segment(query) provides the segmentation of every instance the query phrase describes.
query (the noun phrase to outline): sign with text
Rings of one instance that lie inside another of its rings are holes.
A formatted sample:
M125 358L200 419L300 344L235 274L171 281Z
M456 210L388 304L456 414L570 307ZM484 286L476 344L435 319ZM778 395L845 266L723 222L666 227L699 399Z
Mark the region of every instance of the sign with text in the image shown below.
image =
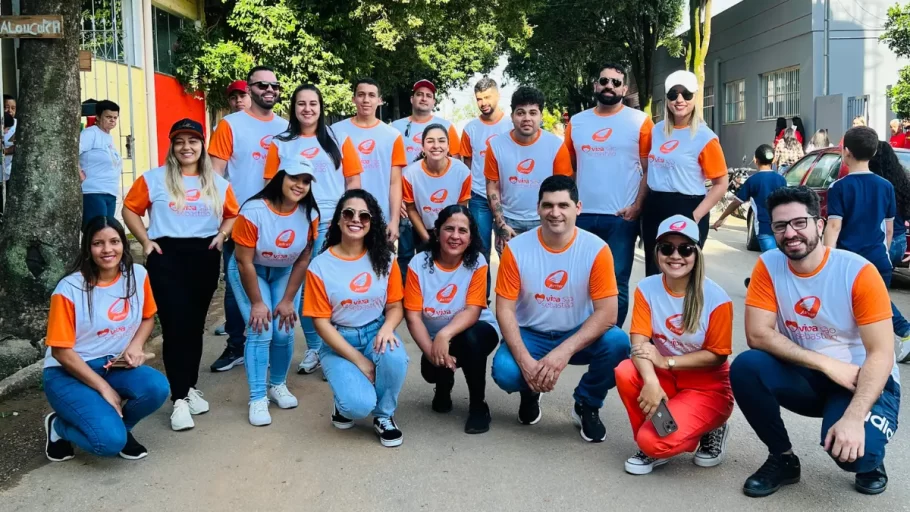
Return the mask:
M63 17L60 15L37 15L33 16L0 16L0 38L62 38L64 34L63 29Z

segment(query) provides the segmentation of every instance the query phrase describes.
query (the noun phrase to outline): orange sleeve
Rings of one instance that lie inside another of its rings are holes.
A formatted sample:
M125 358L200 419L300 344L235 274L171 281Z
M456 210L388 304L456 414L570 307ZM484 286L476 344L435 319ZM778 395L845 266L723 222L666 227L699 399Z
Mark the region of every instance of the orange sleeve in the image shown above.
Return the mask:
M652 133L654 126L652 119L646 116L645 120L640 129L639 142L639 146L640 158L648 158L652 145Z
M614 266L614 261L609 247L605 245L599 252L595 258L592 266L589 281L589 285L590 295L592 300L598 300L618 295L618 290Z
M48 327L46 336L45 345L50 347L65 348L72 348L75 344L76 339L75 324L75 310L73 302L66 297L60 294L54 294L51 298L50 308L48 316Z
M466 305L478 306L483 309L487 308L487 296L486 292L487 282L487 272L488 266L484 265L475 270L469 285L467 292Z
M703 149L699 156L698 160L706 179L715 179L727 175L727 168L724 155L719 141L715 138L710 141Z
M889 292L880 275L872 264L866 264L857 275L852 287L852 301L854 316L858 325L866 325L887 319L892 318L892 312Z
M309 228L308 239L308 244L314 242L318 237L318 227L320 220L318 216L311 221Z
M225 160L229 160L233 153L233 133L230 125L226 120L222 119L218 124L215 131L210 140L208 151L209 155Z
M392 166L406 167L408 164L403 141L403 137L400 135L398 135L393 145L392 158Z
M397 302L402 301L403 297L403 287L401 274L399 266L394 259L391 264L388 280L387 297L386 304L391 304Z
M451 123L448 129L448 136L450 148L448 153L452 156L457 156L461 155L461 150L460 141L455 126Z
M517 300L519 295L521 280L517 263L510 248L507 244L500 257L500 264L498 272L496 287L496 294L510 300Z
M718 355L728 355L732 354L733 305L730 300L716 307L710 314L708 322L708 326L703 345L703 349Z
M264 179L271 180L276 175L280 168L281 161L277 145L273 142L271 142L268 147L264 169Z
M402 176L402 181L401 179L402 187L402 198L405 203L415 203L415 200L412 186L406 177Z
M423 300L421 288L418 275L410 268L408 268L404 293L404 309L412 311L422 311L423 307Z
M233 187L229 184L226 190L225 198L222 215L223 219L229 219L237 217L239 214L240 207L233 190Z
M634 298L634 304L632 314L632 322L630 330L630 334L636 334L651 338L653 333L651 319L651 308L640 288L636 288Z
M124 206L131 211L139 216L143 216L151 205L151 202L147 183L144 176L140 176L133 184L123 202Z
M570 121L565 128L564 143L565 146L570 155L575 157L576 153L574 146L574 142L573 142L571 133L572 131L572 126Z
M753 270L749 286L747 290L745 304L757 308L776 313L777 309L776 295L771 277L762 259L759 259Z
M573 169L571 160L571 156L565 144L560 144L553 163L553 175L573 176Z
M471 199L472 178L470 174L464 179L458 201L459 203L467 201Z
M473 157L473 151L469 134L468 134L467 130L463 130L461 139L460 143L461 149L461 155L464 157Z
M249 220L242 214L238 216L233 229L232 238L235 243L244 247L255 248L258 240L258 227Z
M303 316L313 318L331 318L332 308L323 281L310 270L307 270L304 287L304 297Z
M484 169L484 175L486 179L493 181L499 181L500 179L498 162L489 141L486 146L486 153Z
M348 136L342 144L341 148L342 158L342 172L344 177L351 177L363 173L363 169L361 161L357 152L350 138Z
M154 298L148 275L146 275L143 286L144 301L143 305L142 318L145 319L151 318L157 311L157 304Z

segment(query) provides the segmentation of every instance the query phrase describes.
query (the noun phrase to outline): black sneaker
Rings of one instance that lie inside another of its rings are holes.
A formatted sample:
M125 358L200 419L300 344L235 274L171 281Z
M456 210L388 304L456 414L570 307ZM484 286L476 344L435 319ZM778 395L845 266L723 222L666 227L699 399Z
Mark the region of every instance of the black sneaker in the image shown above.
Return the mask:
M870 495L876 495L885 491L887 487L888 479L883 463L880 467L865 473L857 473L855 476L855 489L860 493Z
M56 412L52 412L45 417L46 444L45 451L47 459L53 462L62 462L74 458L74 450L72 444L68 441L61 439L55 441L51 441L51 431L52 425L57 416Z
M242 350L238 354L233 347L227 346L220 357L210 366L211 372L222 372L227 371L236 366L244 364L244 358Z
M526 425L532 425L538 423L542 416L540 405L541 394L528 391L520 391L521 401L519 409L518 418L520 423Z
M598 443L603 441L606 436L606 429L599 416L599 409L584 405L576 402L572 411L572 417L578 427L580 427L580 435L585 441Z
M489 429L491 421L491 416L489 407L484 401L479 404L470 404L468 418L465 424L464 430L466 434L478 434L487 432Z
M431 407L434 412L441 413L447 413L453 410L453 403L451 397L451 389L441 389L438 385L434 390L435 392Z
M782 485L796 484L800 479L800 465L798 457L794 454L783 454L779 455L769 454L765 463L752 475L744 482L743 491L746 496L753 497L763 497L771 495L780 489Z
M693 459L694 464L703 467L713 467L722 463L725 457L726 445L730 431L730 425L726 423L720 427L709 432L701 437L699 445Z
M144 458L148 455L148 450L135 439L131 432L127 432L127 439L124 448L119 453L119 457L130 460L138 460Z
M374 429L379 438L382 445L386 447L396 447L402 444L403 440L403 435L392 417L387 418L374 418Z
M351 419L346 417L339 413L337 406L333 406L333 412L331 420L333 425L337 428L344 430L352 428L354 425L354 421Z

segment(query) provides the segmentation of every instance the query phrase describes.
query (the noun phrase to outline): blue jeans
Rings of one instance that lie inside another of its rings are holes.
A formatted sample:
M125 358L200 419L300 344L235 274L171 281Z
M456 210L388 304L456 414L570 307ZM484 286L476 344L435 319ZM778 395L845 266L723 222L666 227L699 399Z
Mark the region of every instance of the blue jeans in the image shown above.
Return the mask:
M224 328L225 332L228 336L227 345L232 348L235 354L240 354L243 350L246 339L245 334L245 324L235 297L233 287L227 282L224 292L224 301L225 321ZM229 264L233 256L235 246L233 241L226 241L223 246L222 256L225 272L225 278L227 281L227 276Z
M89 221L98 216L114 217L116 208L116 196L102 193L91 193L89 194L83 194L83 227L87 225Z
M759 244L760 252L765 252L777 248L776 240L773 235L768 235L758 234L757 239Z
M471 198L469 202L469 209L477 225L483 248L483 254L489 266L490 262L492 243L493 217L487 198L483 197L472 192ZM487 278L487 297L489 301L491 285L490 268L488 265Z
M110 356L85 361L91 369L100 376L127 402L122 408L123 418L119 416L113 407L97 392L59 366L46 368L43 372L44 391L51 407L58 415L53 428L59 436L85 451L101 456L115 456L124 448L127 435L139 422L159 409L170 393L168 382L164 375L150 366L143 366L133 369L115 369L107 370L103 368Z
M639 232L639 221L627 221L617 215L597 214L582 214L577 218L577 226L597 236L607 243L613 256L615 273L618 289L618 312L616 325L621 327L624 323L629 308L629 282L633 264L636 238Z
M249 331L244 352L244 363L250 389L250 401L255 401L266 397L266 374L270 386L285 384L293 353L294 347L294 330L286 327L279 329L279 316L273 315L271 325L260 333ZM260 295L266 307L272 313L285 294L292 267L269 267L254 265L257 275ZM252 305L243 287L236 259L232 258L228 268L228 280L235 293L240 311L246 324L249 324ZM300 310L301 293L299 288L294 295L295 312Z
M822 373L781 361L770 354L759 350L749 350L737 356L731 365L730 378L736 402L757 435L768 448L770 453L777 455L787 452L792 446L780 413L782 407L802 416L822 418L820 437L822 446L830 427L841 419L853 397L853 393L835 383ZM890 376L883 390L865 420L865 455L851 463L836 462L844 471L861 473L870 471L880 466L885 458L885 446L897 429L900 398L900 387Z
M381 317L361 327L334 326L341 336L375 365L375 383L371 383L356 365L336 352L327 344L323 344L320 350L320 359L324 373L334 395L334 401L339 413L350 419L361 419L371 414L376 418L388 418L394 416L398 403L398 397L406 376L409 358L403 345L380 354L373 351L376 336L385 319Z
M628 335L615 325L587 347L574 355L568 362L572 365L589 365L588 370L582 377L574 392L576 402L598 409L602 407L609 389L616 386L614 370L622 361L629 358L630 350L630 341ZM503 342L494 357L492 365L492 377L499 387L508 393L530 391L518 365L507 344ZM532 357L536 360L540 360L578 330L580 326L572 331L543 333L524 328L520 329L522 341Z
M322 341L315 329L312 318L304 317L301 309L298 312L301 319L301 327L305 336L307 347L310 350L314 350L318 351L322 345ZM321 252L327 233L330 224L330 220L324 223L320 223L318 227L317 237L315 241L312 256L313 259Z

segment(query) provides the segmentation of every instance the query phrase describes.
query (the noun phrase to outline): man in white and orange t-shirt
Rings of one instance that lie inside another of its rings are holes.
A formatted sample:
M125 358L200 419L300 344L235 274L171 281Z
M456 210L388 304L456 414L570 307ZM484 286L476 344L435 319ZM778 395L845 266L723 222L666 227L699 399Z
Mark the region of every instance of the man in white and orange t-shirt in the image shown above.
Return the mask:
M736 402L761 441L768 447L769 455L764 465L745 481L743 490L747 496L760 497L775 493L782 485L796 483L800 478L799 458L795 455L780 413L782 407L801 415L822 418L821 445L842 469L855 473L855 489L862 494L878 494L884 491L888 481L884 466L885 446L897 429L900 395L900 380L895 359L889 295L881 276L870 262L850 252L825 247L820 241L824 227L817 194L805 187L776 189L766 200L778 249L763 253L753 271L746 299L745 331L750 350L739 355L732 364L730 376Z
M578 226L598 236L608 244L613 255L619 294L618 325L623 325L628 310L629 298L628 286L634 257L635 244L639 229L639 217L647 191L647 170L653 124L647 113L624 106L623 99L628 89L625 69L617 64L606 64L593 85L598 105L573 116L566 129L565 144L571 156L581 201L586 211L578 217Z
M536 424L541 418L540 393L552 391L566 364L590 366L575 389L572 417L581 428L581 437L588 442L602 442L607 432L598 415L609 389L615 387L614 368L629 356L630 344L628 335L615 325L617 310L617 292L612 256L606 244L594 235L574 226L581 208L576 185L569 176L551 176L541 183L538 198L540 227L511 239L502 253L496 288L497 319L505 342L496 353L492 367L493 380L508 393L520 392L519 422L527 425Z
M570 155L562 140L551 133L541 130L542 113L545 105L544 94L531 87L519 87L513 95L511 101L513 129L507 137L497 137L488 141L484 172L488 199L497 232L497 251L512 238L539 226L540 222L537 212L537 193L544 179L553 175L573 176Z

